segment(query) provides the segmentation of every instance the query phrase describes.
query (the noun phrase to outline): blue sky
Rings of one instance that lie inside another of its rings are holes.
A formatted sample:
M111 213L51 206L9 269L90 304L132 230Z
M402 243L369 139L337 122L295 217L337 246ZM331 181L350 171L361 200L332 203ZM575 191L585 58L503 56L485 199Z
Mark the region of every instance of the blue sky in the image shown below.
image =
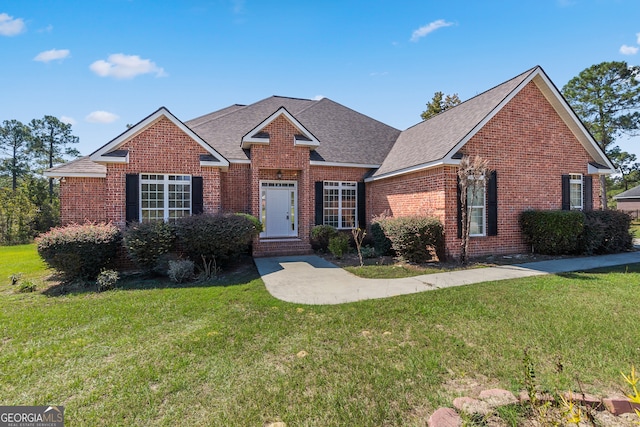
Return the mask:
M65 1L5 0L0 3L0 79L1 85L0 120L15 119L25 122L51 114L71 123L82 154L89 154L163 105L184 121L236 103L248 104L272 95L306 98L326 97L402 130L420 121L420 114L435 92L458 93L463 101L539 64L559 88L585 68L604 61L625 61L636 66L640 58L640 0L427 0L313 1L191 0L179 1L101 0ZM640 156L640 138L620 142L621 148Z

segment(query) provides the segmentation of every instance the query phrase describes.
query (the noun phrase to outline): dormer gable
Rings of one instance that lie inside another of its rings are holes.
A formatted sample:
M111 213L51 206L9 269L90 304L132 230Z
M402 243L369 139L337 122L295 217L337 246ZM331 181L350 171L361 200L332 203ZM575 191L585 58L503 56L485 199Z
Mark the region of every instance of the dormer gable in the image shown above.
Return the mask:
M241 147L244 149L250 149L252 145L256 144L263 145L268 145L270 142L270 135L265 130L267 126L282 116L290 122L298 131L294 136L292 143L295 146L309 147L313 150L320 145L319 140L292 115L283 107L280 108L244 135L241 140Z

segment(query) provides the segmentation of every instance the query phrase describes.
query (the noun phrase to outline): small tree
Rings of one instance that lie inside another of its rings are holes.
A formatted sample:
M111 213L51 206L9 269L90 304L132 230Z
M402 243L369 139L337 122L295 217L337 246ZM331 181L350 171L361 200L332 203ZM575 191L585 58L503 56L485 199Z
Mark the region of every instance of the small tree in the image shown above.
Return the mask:
M426 103L427 109L421 113L422 120L426 120L444 111L461 103L461 101L457 94L449 95L445 96L443 92L437 91L439 92L435 92L431 102Z
M464 264L468 263L469 253L469 240L471 221L471 217L469 214L469 197L473 198L481 189L483 192L486 187L486 179L491 170L488 165L488 160L484 159L479 156L475 156L472 160L469 156L465 155L461 160L458 171L460 194L462 233L460 261Z

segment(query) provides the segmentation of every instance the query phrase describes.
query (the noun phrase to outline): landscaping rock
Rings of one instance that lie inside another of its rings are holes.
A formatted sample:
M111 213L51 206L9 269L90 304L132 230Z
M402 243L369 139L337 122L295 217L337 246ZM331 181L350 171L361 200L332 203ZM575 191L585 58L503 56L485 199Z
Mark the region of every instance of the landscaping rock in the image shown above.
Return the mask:
M479 398L480 399L485 402L491 407L494 408L511 404L517 403L518 399L509 391L501 389L488 389L490 390L485 390L480 393Z
M455 410L448 408L440 408L431 415L428 421L428 427L458 427L462 426L462 420Z
M601 399L597 397L592 395L579 393L565 392L564 397L567 401L571 400L579 404L590 407L597 410L601 411L605 409Z
M628 398L624 397L614 397L610 398L603 399L603 403L607 410L613 414L618 415L630 413L634 413L636 409L640 410L640 404L632 404Z
M453 405L458 411L467 413L468 414L477 414L485 416L492 413L492 409L487 402L475 399L468 397L459 397L454 399Z

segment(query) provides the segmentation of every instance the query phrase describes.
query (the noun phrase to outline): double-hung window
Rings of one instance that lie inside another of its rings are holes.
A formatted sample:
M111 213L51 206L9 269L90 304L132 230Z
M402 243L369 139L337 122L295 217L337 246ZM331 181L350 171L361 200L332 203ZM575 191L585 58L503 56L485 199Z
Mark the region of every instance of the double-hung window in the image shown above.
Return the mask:
M472 181L472 184L468 186L467 195L467 208L470 219L469 236L483 236L486 234L485 227L485 220L486 216L485 201L486 191L484 178L480 180Z
M191 195L191 175L145 174L140 174L140 217L142 222L159 221L167 221L174 220L181 217L190 215L192 206Z
M348 229L357 227L357 182L324 181L323 186L323 223L334 227L338 229Z
M569 177L570 199L570 210L583 210L584 205L583 202L583 176L580 174L571 174Z

